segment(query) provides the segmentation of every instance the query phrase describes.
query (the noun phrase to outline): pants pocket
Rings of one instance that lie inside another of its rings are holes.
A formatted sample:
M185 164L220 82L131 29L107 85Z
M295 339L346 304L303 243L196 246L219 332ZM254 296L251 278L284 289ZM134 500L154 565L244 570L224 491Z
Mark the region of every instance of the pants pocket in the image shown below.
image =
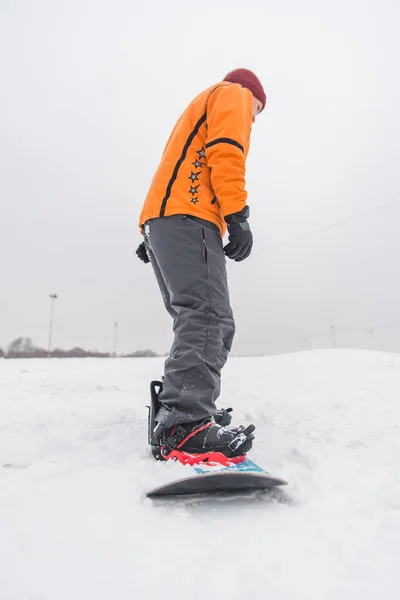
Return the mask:
M202 250L204 261L206 265L207 268L208 266L208 254L206 242L205 230L206 229L202 228Z

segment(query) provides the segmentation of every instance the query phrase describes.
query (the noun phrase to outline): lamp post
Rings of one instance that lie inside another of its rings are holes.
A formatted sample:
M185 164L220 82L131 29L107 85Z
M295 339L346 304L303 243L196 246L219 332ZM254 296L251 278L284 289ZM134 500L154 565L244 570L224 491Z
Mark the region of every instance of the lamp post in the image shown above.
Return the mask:
M117 342L117 334L118 322L115 322L114 327L114 332L113 349L113 354L114 358L116 356Z
M59 297L54 293L52 294L48 294L51 299L51 313L50 320L49 335L48 352L50 355L51 350L52 336L53 321L54 313L54 306L55 300Z
M334 325L331 325L332 341L332 347L335 348L336 348L336 330Z

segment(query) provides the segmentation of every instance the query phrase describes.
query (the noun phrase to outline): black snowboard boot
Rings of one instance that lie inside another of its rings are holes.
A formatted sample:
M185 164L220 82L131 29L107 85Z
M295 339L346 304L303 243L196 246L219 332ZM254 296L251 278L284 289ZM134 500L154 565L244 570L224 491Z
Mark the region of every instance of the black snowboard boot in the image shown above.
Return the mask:
M228 459L233 459L244 456L250 449L254 438L253 433L255 429L254 425L235 427L226 427L219 425L212 417L200 422L176 425L169 429L160 424L155 428L155 434L158 438L161 448L161 459L175 458L182 462L188 462L186 455L195 455L198 459L193 462L209 462L226 463Z
M163 388L163 382L154 380L151 384L151 403L149 407L148 432L149 443L154 457L158 460L164 460L172 458L185 462L188 454L198 456L198 461L194 458L193 462L205 462L209 461L222 462L242 456L249 451L252 445L254 425L231 428L226 427L231 423L231 408L218 410L214 416L197 423L183 424L168 428L161 424L156 422L156 416L162 407L158 400L160 394Z

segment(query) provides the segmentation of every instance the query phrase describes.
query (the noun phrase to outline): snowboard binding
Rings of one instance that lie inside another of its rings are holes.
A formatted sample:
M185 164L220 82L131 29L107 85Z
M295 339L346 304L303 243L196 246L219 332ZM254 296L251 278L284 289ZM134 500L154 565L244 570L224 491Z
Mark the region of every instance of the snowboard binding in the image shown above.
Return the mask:
M247 427L242 426L225 430L221 429L230 425L232 408L220 409L214 415L197 424L192 425L176 425L171 428L166 429L164 424L156 421L157 413L163 408L158 398L163 389L163 381L152 381L150 385L151 403L148 407L148 440L153 456L156 460L175 460L183 464L213 464L226 465L239 463L245 460L247 451L251 448L253 438L254 424ZM190 443L196 435L197 444ZM225 439L225 443L221 443L221 434Z
M152 381L150 385L151 405L147 406L148 410L148 440L153 456L156 460L165 460L161 452L161 447L158 439L154 431L156 427L156 422L155 418L161 406L158 398L163 389L163 381Z

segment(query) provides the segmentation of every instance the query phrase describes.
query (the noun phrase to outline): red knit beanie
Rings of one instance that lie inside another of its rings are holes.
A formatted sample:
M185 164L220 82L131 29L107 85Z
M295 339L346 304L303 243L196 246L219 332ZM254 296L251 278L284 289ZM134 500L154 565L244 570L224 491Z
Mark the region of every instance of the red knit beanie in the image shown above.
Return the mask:
M239 68L228 73L224 79L226 81L233 83L237 83L250 90L257 99L262 102L263 106L263 110L266 104L266 95L264 91L263 87L260 81L255 74L251 71L243 68Z

